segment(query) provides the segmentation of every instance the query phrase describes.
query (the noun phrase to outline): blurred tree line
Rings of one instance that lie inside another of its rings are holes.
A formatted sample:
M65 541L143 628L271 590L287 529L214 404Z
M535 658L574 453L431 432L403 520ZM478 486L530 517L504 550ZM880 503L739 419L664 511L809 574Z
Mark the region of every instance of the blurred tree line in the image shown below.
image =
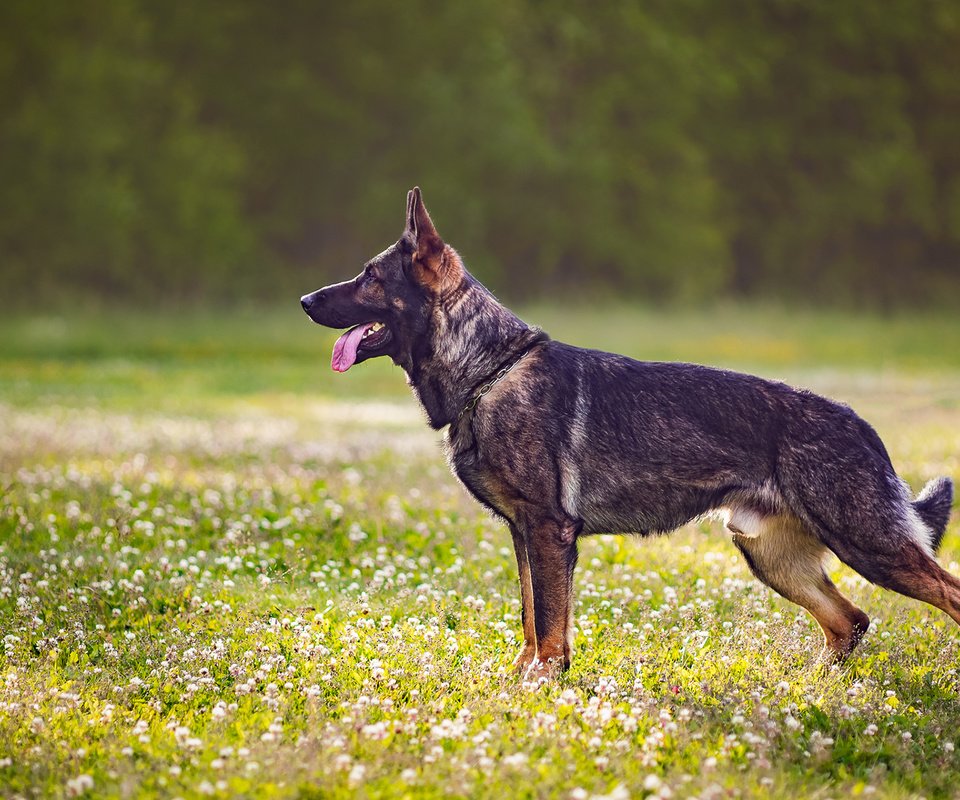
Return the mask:
M176 302L297 292L349 274L401 230L405 190L419 183L442 233L464 253L471 269L508 297L602 291L655 300L695 300L715 294L884 306L960 303L960 0L646 0L635 2L486 0L458 3L423 0L152 2L145 0L5 0L0 6L0 272L9 303L88 295Z

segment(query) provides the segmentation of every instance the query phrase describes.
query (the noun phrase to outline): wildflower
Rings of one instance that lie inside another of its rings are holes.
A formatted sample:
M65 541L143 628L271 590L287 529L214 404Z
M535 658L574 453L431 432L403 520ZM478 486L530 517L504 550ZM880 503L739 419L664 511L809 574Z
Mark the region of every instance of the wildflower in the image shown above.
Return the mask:
M94 783L93 778L87 774L82 774L77 777L67 781L67 794L71 797L78 797L93 789Z
M628 790L621 785L617 785L608 795L593 795L589 800L630 800L630 794Z

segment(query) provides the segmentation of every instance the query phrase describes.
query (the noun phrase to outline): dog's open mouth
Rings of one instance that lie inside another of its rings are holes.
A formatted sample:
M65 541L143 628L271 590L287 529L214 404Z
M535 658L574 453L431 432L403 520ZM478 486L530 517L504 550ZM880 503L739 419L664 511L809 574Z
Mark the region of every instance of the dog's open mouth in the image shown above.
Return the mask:
M339 372L345 372L357 362L358 356L371 354L386 344L391 335L389 330L382 322L369 322L355 326L340 336L334 345L331 364L333 370Z

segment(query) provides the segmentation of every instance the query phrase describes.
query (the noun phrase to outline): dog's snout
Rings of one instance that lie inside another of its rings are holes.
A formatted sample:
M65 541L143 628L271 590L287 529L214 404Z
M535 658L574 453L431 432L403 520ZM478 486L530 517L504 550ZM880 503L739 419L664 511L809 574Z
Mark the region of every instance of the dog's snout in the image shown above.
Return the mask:
M322 289L301 297L301 304L305 312L309 314L314 306L315 306L325 299L325 293Z

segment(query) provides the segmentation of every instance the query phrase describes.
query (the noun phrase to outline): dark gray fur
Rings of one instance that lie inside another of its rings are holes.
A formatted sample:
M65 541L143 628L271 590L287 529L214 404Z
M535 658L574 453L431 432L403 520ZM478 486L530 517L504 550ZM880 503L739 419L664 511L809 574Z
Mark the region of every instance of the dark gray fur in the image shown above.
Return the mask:
M454 251L440 241L416 190L408 197L407 228L398 242L367 265L358 278L303 297L304 308L314 321L337 328L378 319L390 330L386 343L357 359L389 354L404 370L434 429L445 428L450 467L474 496L509 524L514 537L524 596L526 646L518 666L541 669L546 662L569 663L569 633L571 606L569 595L578 536L595 533L664 533L716 509L728 509L735 539L757 576L811 611L823 627L829 645L842 657L857 643L868 625L865 615L840 596L818 566L827 548L872 582L936 604L960 622L960 582L938 568L932 558L947 527L953 488L949 477L932 481L914 501L873 428L846 406L807 391L744 374L690 364L646 362L564 344L525 324L466 272ZM526 352L518 364L465 414L464 409L491 375ZM377 292L367 284L375 274Z

